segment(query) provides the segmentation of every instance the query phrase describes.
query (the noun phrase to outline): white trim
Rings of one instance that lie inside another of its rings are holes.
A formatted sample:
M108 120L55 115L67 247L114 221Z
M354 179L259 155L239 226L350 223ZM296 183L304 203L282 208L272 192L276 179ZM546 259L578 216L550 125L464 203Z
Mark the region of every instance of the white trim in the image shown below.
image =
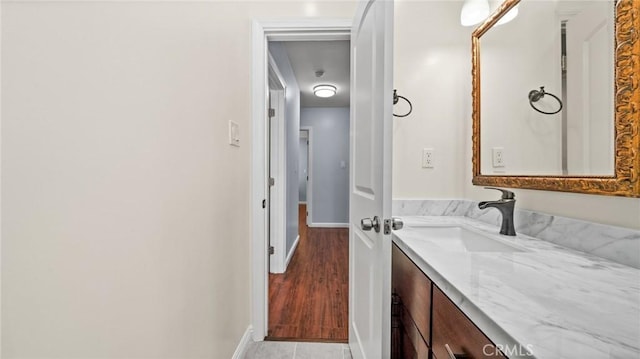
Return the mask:
M307 205L308 191L309 168L309 152L308 146L309 142L309 136L308 127L300 126L299 131L300 136L300 140L304 140L307 142L306 153L306 160L305 158L306 165L305 169L306 173L304 181L305 199L304 201L299 200L299 205L302 204ZM300 159L302 154L300 149L300 145L298 145L299 161L299 167L301 161ZM300 111L300 122L302 122L302 111ZM301 185L300 181L299 179L298 183L299 191ZM300 200L300 196L299 197Z
M232 357L232 359L243 359L248 349L249 345L253 342L251 338L253 330L251 325L248 326L248 327L241 338L241 339Z
M252 275L251 292L251 319L253 327L253 341L262 341L266 335L268 323L266 298L268 294L268 284L265 277L268 270L267 265L267 241L265 237L266 229L266 212L262 205L266 198L266 158L267 154L266 141L266 119L265 112L267 99L266 94L268 90L267 81L267 42L263 26L255 20L252 25L252 143L251 201L252 215L251 221L252 231L251 254Z
M286 272L286 271L291 260L292 259L295 252L299 243L300 237L298 234L288 254L286 259L284 271Z
M275 180L275 185L271 187L270 220L270 245L274 247L274 252L269 261L271 273L284 273L285 269L286 253L286 192L287 186L286 163L286 136L285 113L285 102L286 84L276 63L272 56L268 53L268 79L272 105L275 111L275 117L270 120L271 132L271 144L270 148L271 166L271 175Z
M312 228L349 228L349 223L312 223L308 225L308 226Z
M268 62L269 70L270 72L268 76L270 76L272 71L274 76L273 80L277 82L273 83L280 89L286 89L286 83L277 64L277 62L273 59L272 55L268 51Z
M301 126L299 131L307 131L307 139L308 143L307 150L307 175L308 177L306 191L306 210L307 214L306 219L306 223L309 227L312 222L312 203L313 195L312 191L313 171L313 154L312 150L313 146L313 127L309 126Z
M257 24L261 27L264 39L272 41L322 41L351 40L351 33L352 19L334 18L297 18L293 19L279 19L275 20L267 19L260 19L254 20L254 24Z
M266 197L267 184L266 179L266 136L265 127L266 119L267 69L267 40L296 40L300 41L309 40L350 40L352 19L303 18L290 20L254 20L252 26L252 103L251 192L251 266L252 279L251 288L251 318L253 326L253 340L258 341L263 340L267 332L268 320L268 281L266 229L266 212L262 207L262 202Z
M0 319L0 356L1 358L2 348L2 342L1 338L3 337L2 334L2 322ZM1 233L2 233L1 226L2 228L1 213L1 206L0 209L0 243L3 243ZM2 112L1 110L2 106L2 97L0 92L0 125L2 122L1 114ZM0 308L2 308L2 300L1 302L2 294L1 296L2 291L1 290L2 286L1 284L0 286ZM3 59L2 58L1 53L2 55L2 46L1 39L0 41L0 59ZM0 1L0 19L2 16L2 1ZM2 38L2 31L0 26L0 39ZM1 249L2 245L0 245L0 258L2 257L1 255L2 251ZM1 70L0 71L0 80L2 76ZM0 268L2 268L1 262L1 258L0 261ZM1 124L0 126L0 130L2 128ZM3 67L1 66L0 66L0 70ZM0 65L1 65L1 60L0 61ZM0 178L2 178L1 175ZM0 285L1 281L0 279ZM0 81L2 84L1 80ZM0 148L2 147L1 145Z

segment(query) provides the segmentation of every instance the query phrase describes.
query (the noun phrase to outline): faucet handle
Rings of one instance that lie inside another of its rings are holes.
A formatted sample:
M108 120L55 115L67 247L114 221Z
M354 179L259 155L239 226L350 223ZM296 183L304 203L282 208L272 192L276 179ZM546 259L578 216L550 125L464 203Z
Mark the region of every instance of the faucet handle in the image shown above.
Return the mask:
M506 190L500 188L492 187L484 187L485 189L489 189L501 191L502 193L502 197L500 198L504 200L507 199L515 199L515 195L512 191Z

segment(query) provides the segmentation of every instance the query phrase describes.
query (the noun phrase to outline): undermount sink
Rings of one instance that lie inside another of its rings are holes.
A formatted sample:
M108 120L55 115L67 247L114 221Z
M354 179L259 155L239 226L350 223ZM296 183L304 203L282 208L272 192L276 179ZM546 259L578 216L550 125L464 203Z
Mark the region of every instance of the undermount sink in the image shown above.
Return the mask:
M469 229L462 226L452 225L450 226L412 226L407 228L423 235L429 240L437 245L447 251L466 252L524 252L525 250L507 242L483 233L479 231Z

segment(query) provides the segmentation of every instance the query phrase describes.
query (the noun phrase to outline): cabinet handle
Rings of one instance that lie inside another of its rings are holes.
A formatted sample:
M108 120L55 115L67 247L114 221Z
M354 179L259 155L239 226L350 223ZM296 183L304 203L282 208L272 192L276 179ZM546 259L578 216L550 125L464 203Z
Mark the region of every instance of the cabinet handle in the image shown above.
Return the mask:
M445 344L445 348L447 352L450 359L466 359L471 358L465 354L454 354L448 344Z

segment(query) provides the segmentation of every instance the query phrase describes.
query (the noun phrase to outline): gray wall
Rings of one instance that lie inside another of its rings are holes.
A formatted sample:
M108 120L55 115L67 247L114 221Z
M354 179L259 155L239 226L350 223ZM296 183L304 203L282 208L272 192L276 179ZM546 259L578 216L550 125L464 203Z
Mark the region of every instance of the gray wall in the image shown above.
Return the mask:
M333 223L348 224L349 196L349 108L302 108L301 113L301 126L312 128L311 143L311 192L311 218L309 222L315 224ZM345 163L343 169L341 166L341 162Z
M282 43L278 42L269 42L269 50L278 67L285 82L286 89L285 106L285 139L287 188L286 189L286 252L289 253L298 235L298 169L299 151L298 147L300 122L300 91L295 76L285 49Z
M307 174L308 158L308 146L307 141L309 140L305 137L306 138L300 138L299 145L299 202L307 202L307 182L306 178Z

